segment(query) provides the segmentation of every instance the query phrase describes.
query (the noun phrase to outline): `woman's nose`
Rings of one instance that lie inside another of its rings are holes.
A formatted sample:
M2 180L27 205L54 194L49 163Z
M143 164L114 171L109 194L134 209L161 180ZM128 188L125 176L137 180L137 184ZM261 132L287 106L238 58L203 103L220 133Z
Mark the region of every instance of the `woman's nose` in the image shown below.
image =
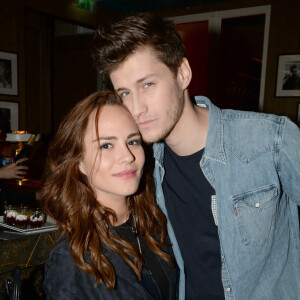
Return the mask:
M123 164L123 162L130 163L134 161L135 159L135 157L131 151L128 146L124 146L126 147L123 147L121 157L120 155L120 160Z

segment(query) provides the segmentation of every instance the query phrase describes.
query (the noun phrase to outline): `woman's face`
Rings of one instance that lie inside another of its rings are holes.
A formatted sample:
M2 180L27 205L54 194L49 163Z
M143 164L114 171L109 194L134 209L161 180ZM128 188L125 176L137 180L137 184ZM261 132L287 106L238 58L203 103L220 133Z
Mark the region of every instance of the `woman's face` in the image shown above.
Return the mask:
M141 137L137 126L131 115L126 108L118 105L105 105L100 113L98 122L99 134L99 140L97 140L95 125L95 110L90 116L84 139L84 154L82 162L80 164L80 170L88 177L89 181L97 195L97 199L104 205L111 208L114 206L111 201L126 199L126 197L133 194L137 191L142 174L142 170L145 160L144 151L141 144Z

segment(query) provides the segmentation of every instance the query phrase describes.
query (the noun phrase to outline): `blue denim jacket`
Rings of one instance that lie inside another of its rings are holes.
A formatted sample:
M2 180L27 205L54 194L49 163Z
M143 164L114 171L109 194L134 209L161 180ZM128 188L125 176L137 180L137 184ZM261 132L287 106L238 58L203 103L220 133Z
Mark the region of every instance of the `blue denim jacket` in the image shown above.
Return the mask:
M216 191L216 198L217 210L214 216L217 225L221 248L222 272L222 280L226 300L284 300L293 300L300 299L300 257L299 224L297 207L300 203L300 129L287 118L268 114L230 110L221 110L215 106L205 97L195 97L197 104L209 109L209 123L207 139L204 153L199 165L206 177ZM157 203L168 218L162 188L162 184L164 173L163 161L164 149L164 142L153 144L155 163L154 175L155 179ZM183 300L185 291L184 265L171 223L168 220L168 231L173 245L173 249L181 272L180 291L180 299Z

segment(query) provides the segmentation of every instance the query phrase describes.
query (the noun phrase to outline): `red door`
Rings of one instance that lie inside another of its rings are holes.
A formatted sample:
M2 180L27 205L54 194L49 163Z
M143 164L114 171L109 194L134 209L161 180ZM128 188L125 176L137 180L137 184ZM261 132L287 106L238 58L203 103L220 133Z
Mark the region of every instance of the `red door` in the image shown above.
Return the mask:
M186 49L186 56L190 64L192 71L192 79L191 83L189 87L189 93L191 96L200 95L206 95L207 93L208 64L208 46L209 40L208 25L208 21L197 21L199 22L194 22L178 24L176 26L181 36Z

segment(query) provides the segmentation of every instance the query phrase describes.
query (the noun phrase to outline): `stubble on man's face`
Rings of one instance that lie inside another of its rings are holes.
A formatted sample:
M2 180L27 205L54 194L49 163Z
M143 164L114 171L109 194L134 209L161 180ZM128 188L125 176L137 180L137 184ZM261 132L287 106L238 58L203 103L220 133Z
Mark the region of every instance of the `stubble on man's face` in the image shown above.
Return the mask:
M131 55L114 70L110 74L110 78L115 90L122 98L124 105L128 108L138 125L144 141L148 143L153 143L163 140L171 134L182 115L184 103L183 96L184 92L181 86L181 77L175 75L169 67L157 58L155 52L150 48L141 48Z
M159 142L164 140L168 138L172 134L182 115L184 106L184 99L183 92L176 81L174 86L176 93L172 95L169 101L169 108L165 114L160 114L159 127L154 129L150 128L151 129L145 129L139 128L141 134L144 141L149 144Z

